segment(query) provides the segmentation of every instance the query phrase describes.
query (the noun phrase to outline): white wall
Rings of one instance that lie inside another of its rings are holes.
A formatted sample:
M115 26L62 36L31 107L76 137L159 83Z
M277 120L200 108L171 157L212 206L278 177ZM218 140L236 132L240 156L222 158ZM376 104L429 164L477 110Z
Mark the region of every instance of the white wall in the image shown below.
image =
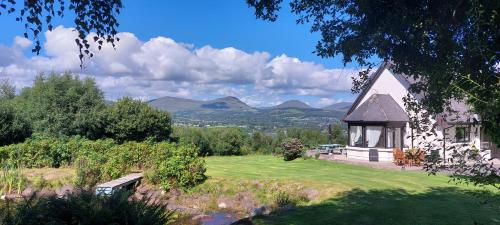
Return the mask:
M406 86L399 81L388 69L385 69L380 75L377 80L375 80L371 87L358 104L357 107L358 107L371 97L374 94L389 94L398 104L403 110L406 110L403 99L409 93ZM348 157L356 159L368 160L368 148L363 148L349 147L350 151L348 149ZM392 149L379 149L379 155L380 161L392 161ZM425 143L433 140L442 139L439 141L433 141L432 144L437 147L441 147L443 135L442 131L436 130L437 136L427 137ZM447 129L446 140L447 147L455 143L455 131L453 127L449 129ZM475 128L471 128L471 133L472 131L470 146L475 145L478 149L480 146L480 137L478 132L474 132ZM411 147L411 130L407 122L406 131L404 135L404 145L410 147ZM419 138L415 134L414 147L419 147L418 144L425 142L421 137ZM447 152L446 158L450 157L451 152ZM432 123L436 121L432 118L430 118ZM441 158L443 156L442 151L440 151Z

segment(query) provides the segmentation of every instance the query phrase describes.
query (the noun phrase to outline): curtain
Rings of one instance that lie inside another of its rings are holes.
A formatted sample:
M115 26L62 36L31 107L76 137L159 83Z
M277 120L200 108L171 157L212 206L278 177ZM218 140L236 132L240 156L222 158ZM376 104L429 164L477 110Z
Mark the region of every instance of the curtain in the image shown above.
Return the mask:
M367 126L366 129L366 135L367 147L376 147L379 142L380 138L382 133L383 127L375 126Z
M350 142L350 146L361 146L362 142L361 141L362 131L362 127L360 126L350 126L350 138L351 138Z
M387 128L386 134L387 142L387 147L390 148L394 147L393 132L394 132L393 128Z
M401 128L395 128L395 132L394 139L395 137L394 144L395 142L395 147L399 147L401 148L403 147L401 141Z

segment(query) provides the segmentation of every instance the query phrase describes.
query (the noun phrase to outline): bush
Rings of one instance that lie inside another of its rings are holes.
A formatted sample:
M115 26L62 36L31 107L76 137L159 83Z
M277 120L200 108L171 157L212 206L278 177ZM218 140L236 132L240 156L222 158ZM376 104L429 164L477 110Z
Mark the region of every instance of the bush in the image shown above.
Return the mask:
M21 224L25 225L54 224L117 224L140 225L165 225L171 222L173 214L164 204L148 204L147 199L139 200L129 200L131 192L117 192L111 196L96 196L92 191L79 193L78 195L71 195L66 198L48 197L50 198L36 198L10 204L2 204L0 207L0 224ZM1 212L10 212L4 214Z
M25 142L8 146L0 147L0 156L8 154L7 161L10 166L18 168L19 167L33 168L52 167L56 168L61 166L68 165L73 161L73 153L79 150L78 138L69 141L65 139L42 136L36 136L26 140Z
M73 165L77 171L75 184L81 187L90 188L100 182L118 178L135 170L141 170L146 171L147 179L153 183L161 185L166 190L172 187L188 188L205 181L205 161L198 156L198 150L190 145L151 141L139 142L126 142L121 145L110 139L94 141L77 137L64 139L60 138L34 137L21 144L0 147L0 158L13 168L25 167L29 168L56 167L67 165Z
M30 136L32 132L31 128L29 124L20 114L15 108L12 104L11 100L0 99L0 146L21 142Z
M127 142L123 144L112 144L103 152L96 148L99 144L93 146L94 149L87 147L85 151L80 151L76 160L77 174L77 180L76 185L84 187L91 187L99 182L118 178L131 171L141 169L145 171L146 179L154 184L159 184L163 189L168 190L173 187L189 188L202 182L206 179L205 174L205 163L203 159L198 157L198 151L190 146L172 144L174 143L162 142L157 143L151 142ZM101 144L109 144L102 141Z
M295 202L291 195L284 191L279 191L275 193L274 198L274 203L279 207L287 206L288 205L295 204Z
M199 157L196 149L190 146L183 145L175 146L171 143L164 143L166 142L156 144L154 153L152 157L154 160L153 166L147 178L152 182L156 184L160 184L164 190L168 190L173 187L190 188L202 182L206 179L205 172L205 160Z
M170 113L155 109L143 102L131 99L126 97L116 102L105 110L104 113L105 135L108 137L120 142L131 141L143 141L149 138L158 141L168 140L172 131L171 126L171 118Z
M295 138L291 138L293 139L289 139L285 140L282 144L283 152L283 157L285 161L289 161L293 160L302 156L303 152L303 146L300 140Z

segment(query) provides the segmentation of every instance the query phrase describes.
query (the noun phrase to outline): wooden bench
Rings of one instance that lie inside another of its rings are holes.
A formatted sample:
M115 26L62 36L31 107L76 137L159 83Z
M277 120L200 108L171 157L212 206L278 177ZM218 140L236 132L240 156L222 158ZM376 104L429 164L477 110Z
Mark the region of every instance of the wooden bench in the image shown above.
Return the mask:
M138 184L141 179L142 179L143 175L142 173L132 173L122 177L96 186L96 191L95 191L97 195L102 194L106 195L110 195L123 188L125 188Z

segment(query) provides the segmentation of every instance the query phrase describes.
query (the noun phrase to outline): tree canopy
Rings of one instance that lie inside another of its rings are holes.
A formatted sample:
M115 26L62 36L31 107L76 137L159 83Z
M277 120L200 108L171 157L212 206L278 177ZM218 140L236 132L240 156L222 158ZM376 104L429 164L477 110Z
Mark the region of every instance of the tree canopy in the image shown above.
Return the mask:
M90 78L86 78L81 81L78 76L67 73L60 75L53 73L48 76L40 75L36 77L33 86L23 89L18 97L16 97L16 105L21 108L24 116L32 125L34 132L43 133L54 135L75 135L92 136L99 130L93 130L92 127L97 128L99 122L95 114L104 108L104 98L103 94L96 85L94 80Z
M451 99L465 100L482 119L482 125L495 142L500 144L500 86L499 78L500 68L500 1L479 0L445 1L441 0L419 1L395 1L383 0L377 1L341 0L328 1L290 0L291 12L298 15L297 24L311 24L311 32L321 32L321 38L317 43L315 53L322 57L331 57L342 55L344 63L355 62L370 69L377 65L374 58L392 62L392 69L397 72L410 75L417 82L411 87L412 91L422 94L423 98L420 102L429 113L440 113L449 106ZM248 5L253 7L257 18L274 21L278 18L278 12L283 4L283 0L247 0ZM367 71L363 71L358 78L354 80L353 92L359 92L368 81Z
M52 31L53 27L52 21L56 17L63 17L69 11L74 13L74 20L75 28L78 33L78 37L75 41L80 50L79 58L82 61L85 55L91 57L94 55L90 50L90 44L87 36L92 33L91 39L97 44L100 50L104 42L110 43L115 47L115 42L120 40L115 37L119 24L116 18L123 6L121 0L39 0L29 1L7 0L0 0L0 15L7 13L16 15L15 20L23 23L25 28L24 37L35 39L35 45L32 51L39 54L41 50L41 45L39 39L39 34L46 30Z

